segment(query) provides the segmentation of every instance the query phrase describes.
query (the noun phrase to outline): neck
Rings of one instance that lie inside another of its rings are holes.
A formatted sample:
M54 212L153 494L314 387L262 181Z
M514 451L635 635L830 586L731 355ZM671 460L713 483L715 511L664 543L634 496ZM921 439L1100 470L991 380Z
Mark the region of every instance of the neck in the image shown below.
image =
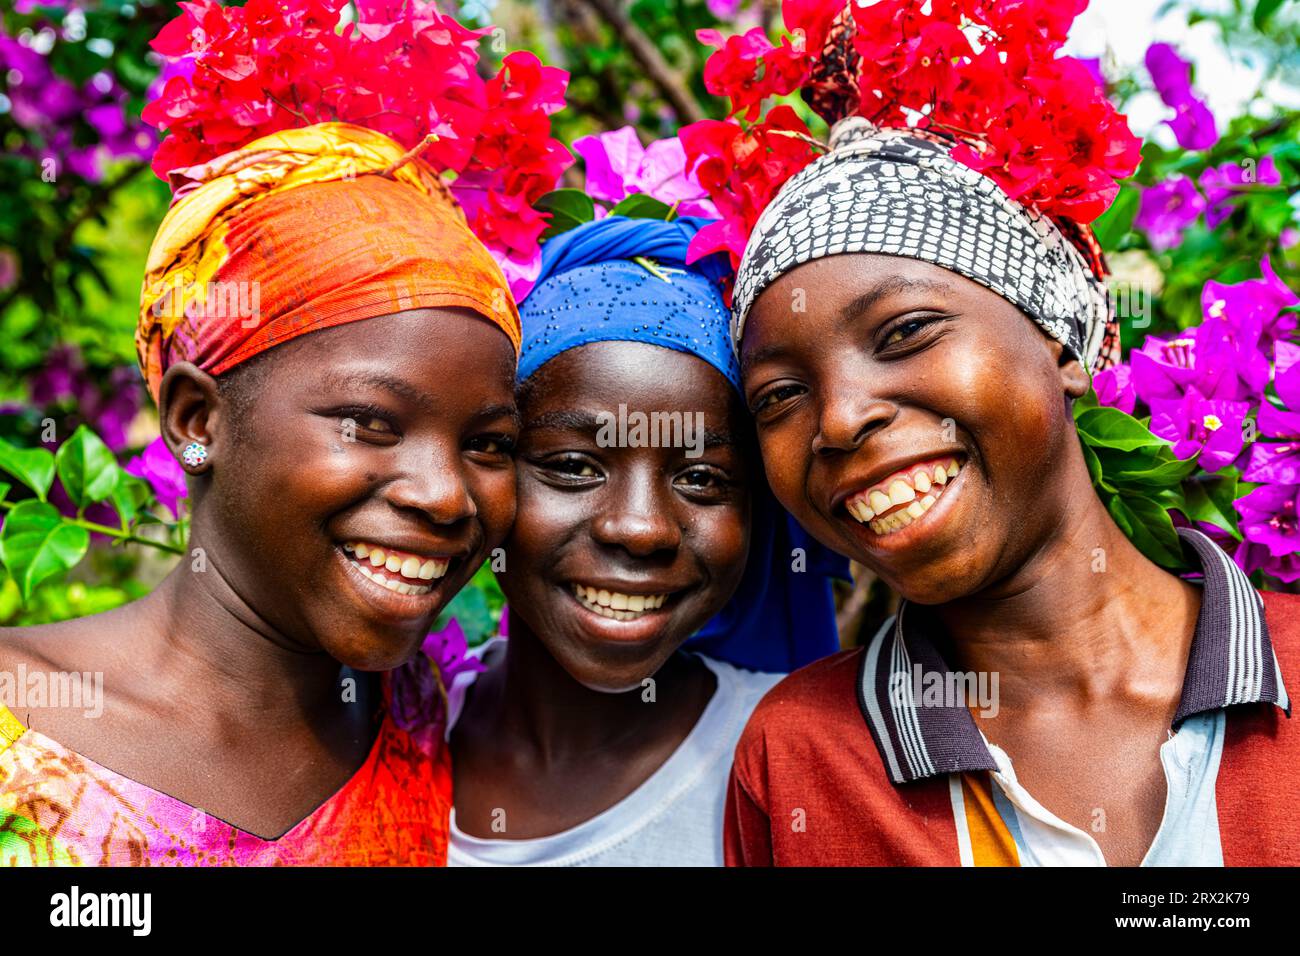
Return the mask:
M1058 500L1076 502L1024 562L1009 575L972 596L934 608L946 634L945 656L953 668L1000 674L1002 701L1089 699L1115 694L1178 694L1200 604L1199 590L1165 571L1143 556L1114 523L1085 477Z
M672 718L680 708L690 708L699 698L685 689L697 690L702 667L680 652L673 655L655 674L655 703L646 702L642 685L620 692L604 692L590 689L573 678L551 654L532 628L511 610L505 660L495 668L490 690L479 698L491 711L485 716L495 730L536 750L541 760L549 762L583 754L636 750L655 745L661 729L672 732L676 722Z
M193 570L186 559L141 603L156 626L141 629L142 647L137 647L134 667L157 682L157 696L172 692L191 707L212 708L226 726L236 728L245 724L261 727L313 722L337 711L342 698L340 683L345 667L325 653L296 644L280 632L241 597L222 573L221 561L211 558L215 552L208 548L209 562L202 574ZM201 546L197 540L191 540L191 549Z

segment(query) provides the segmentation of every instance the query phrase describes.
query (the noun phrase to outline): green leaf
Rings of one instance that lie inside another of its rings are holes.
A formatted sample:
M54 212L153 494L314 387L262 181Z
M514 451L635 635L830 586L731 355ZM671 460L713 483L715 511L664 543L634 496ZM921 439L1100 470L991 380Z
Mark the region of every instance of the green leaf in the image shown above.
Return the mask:
M1238 496L1238 477L1234 474L1221 474L1183 483L1183 503L1179 509L1187 518L1212 524L1232 534L1240 541L1241 535L1232 503Z
M1167 569L1180 569L1185 565L1180 542L1168 512L1160 504L1144 498L1115 495L1107 502L1109 512L1126 535L1141 552L1154 562Z
M573 189L558 189L544 195L534 204L534 208L552 215L541 238L547 240L595 218L594 203L591 197L581 190Z
M1103 248L1114 249L1130 231L1139 206L1139 191L1131 185L1126 185L1121 190L1112 204L1093 224L1094 234Z
M1272 16L1281 6L1284 0L1259 0L1254 10L1253 19L1254 25L1257 30L1264 30L1268 22Z
M619 215L631 218L639 218L659 220L667 220L671 212L671 207L661 201L644 194L633 194L621 201L610 211L610 215Z
M0 502L2 502L6 499L8 492L12 486L8 483L4 482L0 482Z
M16 478L35 493L40 500L44 501L53 480L55 469L54 455L44 448L19 448L0 438L0 469Z
M113 454L98 436L82 424L59 449L54 459L61 483L74 503L79 507L108 498L117 486L120 469Z
M1107 480L1115 484L1144 488L1159 488L1176 486L1196 470L1198 461L1193 457L1181 460L1173 456L1168 446L1155 449L1145 448L1128 453L1121 453L1104 448L1097 449L1098 457Z
M19 503L7 515L0 533L0 558L18 585L24 601L29 600L37 585L47 578L70 569L82 559L89 545L89 534L85 529L66 523L56 508L45 502L29 500Z
M1080 434L1089 445L1126 451L1152 446L1167 446L1166 442L1153 434L1138 420L1116 408L1102 406L1083 410L1075 419Z
M152 490L146 482L120 468L117 474L117 482L111 494L111 501L124 524L128 524L136 518L140 511L153 497Z

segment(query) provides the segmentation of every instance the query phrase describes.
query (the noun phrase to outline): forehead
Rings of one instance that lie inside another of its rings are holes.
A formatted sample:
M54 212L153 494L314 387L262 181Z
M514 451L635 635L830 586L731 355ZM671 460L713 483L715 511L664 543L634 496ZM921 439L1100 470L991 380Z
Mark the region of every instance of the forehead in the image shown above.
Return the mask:
M339 384L345 379L383 376L404 379L430 390L444 391L512 388L515 352L504 332L468 309L417 309L354 321L308 333L277 348L268 357L273 377L283 384Z
M694 410L726 414L736 392L722 373L702 358L682 351L641 342L607 341L591 343L570 349L553 358L534 374L522 392L525 407L530 410L564 405L614 407L621 403L645 409Z

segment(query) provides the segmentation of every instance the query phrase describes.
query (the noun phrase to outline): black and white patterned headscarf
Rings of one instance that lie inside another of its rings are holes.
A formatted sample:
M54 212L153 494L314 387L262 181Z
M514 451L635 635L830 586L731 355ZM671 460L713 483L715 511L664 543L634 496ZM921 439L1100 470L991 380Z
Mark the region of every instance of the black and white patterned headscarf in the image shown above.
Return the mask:
M878 128L857 116L842 120L833 127L829 152L791 178L762 214L751 235L737 273L733 301L732 336L738 349L750 309L759 294L777 279L800 264L842 253L881 253L925 260L978 282L1017 306L1092 370L1103 356L1110 310L1106 287L1082 254L1052 220L1008 197L991 179L951 158L945 145L908 130Z

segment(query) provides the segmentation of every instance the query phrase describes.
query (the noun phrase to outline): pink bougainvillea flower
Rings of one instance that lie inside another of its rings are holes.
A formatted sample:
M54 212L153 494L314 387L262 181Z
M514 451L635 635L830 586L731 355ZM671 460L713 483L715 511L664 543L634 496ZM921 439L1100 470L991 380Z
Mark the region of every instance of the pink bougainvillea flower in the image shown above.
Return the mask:
M1205 201L1190 178L1180 175L1176 175L1142 191L1139 209L1133 224L1146 234L1153 248L1162 252L1175 246L1180 242L1185 231L1206 208Z
M180 502L188 495L184 470L173 456L160 436L145 448L144 452L125 466L125 471L147 482L162 505L178 518L181 512Z
M1257 162L1252 157L1242 162L1227 162L1206 168L1201 174L1198 181L1208 203L1205 213L1206 222L1210 229L1216 229L1234 210L1234 197L1254 187L1281 184L1280 174L1271 156L1266 156Z
M1182 459L1197 457L1201 468L1208 472L1214 472L1231 464L1240 456L1244 446L1243 424L1252 407L1247 402L1207 400L1192 386L1180 399L1156 400L1151 403L1150 431L1154 434L1172 442L1174 455Z
M1240 525L1244 539L1266 547L1272 557L1296 556L1300 551L1300 484L1264 484L1233 503L1241 517Z
M1203 150L1213 147L1219 138L1214 115L1191 85L1191 64L1181 58L1170 44L1156 42L1148 48L1145 58L1146 65L1157 91L1164 103L1175 111L1174 119L1166 121L1174 133L1179 146L1185 149Z
M626 126L617 130L579 138L573 142L573 151L584 158L586 165L586 191L595 199L615 204L633 194L644 194L677 208L679 215L717 216L716 209L697 179L686 170L686 154L678 137L654 141L647 147L643 147L634 127Z

